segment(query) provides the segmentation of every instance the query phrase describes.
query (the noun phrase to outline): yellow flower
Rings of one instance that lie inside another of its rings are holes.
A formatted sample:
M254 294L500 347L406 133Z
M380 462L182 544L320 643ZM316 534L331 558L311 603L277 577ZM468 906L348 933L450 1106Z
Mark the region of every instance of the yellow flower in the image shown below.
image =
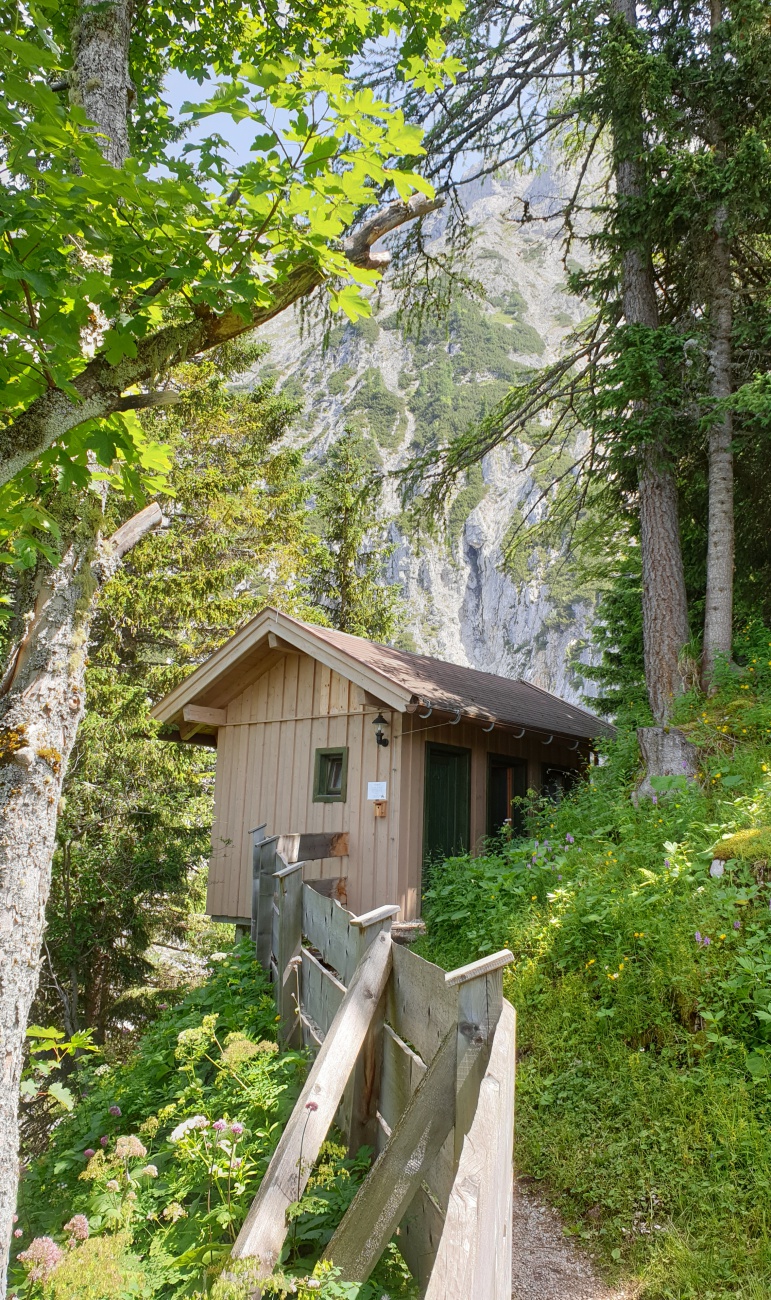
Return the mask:
M721 934L719 937L720 940L724 940L726 937L726 935L725 934Z
M586 963L586 967L588 967L594 964L595 964L596 959L589 959Z
M624 963L622 962L619 966L619 971L623 970L624 968Z
M535 901L537 899L537 895L533 895L532 897L531 895L531 901Z

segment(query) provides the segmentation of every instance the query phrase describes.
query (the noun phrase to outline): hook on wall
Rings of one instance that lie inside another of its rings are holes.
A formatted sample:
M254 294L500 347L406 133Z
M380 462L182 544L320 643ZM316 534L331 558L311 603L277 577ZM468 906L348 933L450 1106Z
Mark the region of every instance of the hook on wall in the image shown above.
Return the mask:
M427 719L432 715L433 709L432 704L428 701L424 701L427 708L427 712L423 713L418 712L417 716L422 719Z
M482 727L482 731L487 734L493 731L495 726L495 721L494 718L491 722L489 727Z
M544 745L548 745L551 744L554 738L553 734L551 734L547 740L540 742Z
M512 737L515 739L521 739L525 734L525 729L523 726L518 733L512 733Z
M566 747L572 751L577 750L580 742L577 738L572 745Z
M455 712L456 716L450 721L449 725L457 725L461 722L462 712L460 708L456 708Z

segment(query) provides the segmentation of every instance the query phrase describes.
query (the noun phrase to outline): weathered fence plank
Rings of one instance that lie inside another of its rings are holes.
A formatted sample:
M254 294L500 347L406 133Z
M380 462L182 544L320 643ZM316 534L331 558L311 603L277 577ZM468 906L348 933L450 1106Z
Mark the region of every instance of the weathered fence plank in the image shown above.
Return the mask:
M399 1249L413 1276L424 1290L429 1281L443 1232L445 1219L435 1197L422 1184L413 1198L398 1228L397 1240ZM498 1300L497 1296L489 1300Z
M304 948L301 954L301 1014L321 1031L320 1041L323 1042L346 993L346 988L336 976L322 965L315 956Z
M367 1280L419 1187L421 1179L452 1129L454 1112L456 1056L456 1030L451 1028L397 1123L386 1146L367 1176L326 1249L325 1257L339 1267L345 1280L363 1283Z
M504 1002L494 1037L489 1063L480 1088L478 1106L464 1144L445 1219L445 1225L425 1300L501 1300L511 1294L511 1210L514 1084L515 1080L515 1012L509 1004Z
M352 978L359 956L359 944L358 933L350 927L351 915L332 898L323 897L306 884L303 888L303 934L312 946L322 953L325 961L336 970L343 983L347 985Z
M277 974L276 996L278 1013L280 1017L279 1032L280 1041L287 1045L297 1045L302 1041L300 1018L300 991L297 970L297 961L299 957L302 938L302 877L303 863L299 862L287 866L275 872L275 905L277 913L277 930L275 947Z
M392 942L387 932L378 934L363 957L315 1061L233 1248L233 1258L257 1257L257 1279L268 1277L278 1260L287 1231L286 1208L300 1198L331 1123L388 980L392 965Z
M386 1008L387 1021L401 1038L416 1050L428 1065L450 1028L457 1023L457 994L454 988L447 988L443 971L405 947L396 944L394 952L393 976L389 986Z

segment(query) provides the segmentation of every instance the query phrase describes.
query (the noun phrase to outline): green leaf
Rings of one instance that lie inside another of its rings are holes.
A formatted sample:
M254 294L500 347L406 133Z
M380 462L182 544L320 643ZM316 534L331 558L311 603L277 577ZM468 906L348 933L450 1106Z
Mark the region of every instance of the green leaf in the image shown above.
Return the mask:
M67 1111L71 1111L74 1107L75 1101L71 1090L58 1082L51 1084L48 1090L49 1094L63 1106Z

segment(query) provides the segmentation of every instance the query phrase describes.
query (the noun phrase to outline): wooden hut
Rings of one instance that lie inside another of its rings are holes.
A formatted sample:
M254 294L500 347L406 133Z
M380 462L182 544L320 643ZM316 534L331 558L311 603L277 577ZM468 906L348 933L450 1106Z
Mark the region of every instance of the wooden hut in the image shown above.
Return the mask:
M404 921L419 917L423 864L442 855L473 848L512 816L512 800L530 789L560 794L588 762L593 738L613 730L589 712L531 685L382 645L332 629L310 625L266 607L155 707L152 714L166 725L167 738L217 747L215 806L207 910L216 919L246 924L252 912L252 834L327 833L330 856L314 865L314 876L341 881L340 895L359 914L387 902L399 902Z

